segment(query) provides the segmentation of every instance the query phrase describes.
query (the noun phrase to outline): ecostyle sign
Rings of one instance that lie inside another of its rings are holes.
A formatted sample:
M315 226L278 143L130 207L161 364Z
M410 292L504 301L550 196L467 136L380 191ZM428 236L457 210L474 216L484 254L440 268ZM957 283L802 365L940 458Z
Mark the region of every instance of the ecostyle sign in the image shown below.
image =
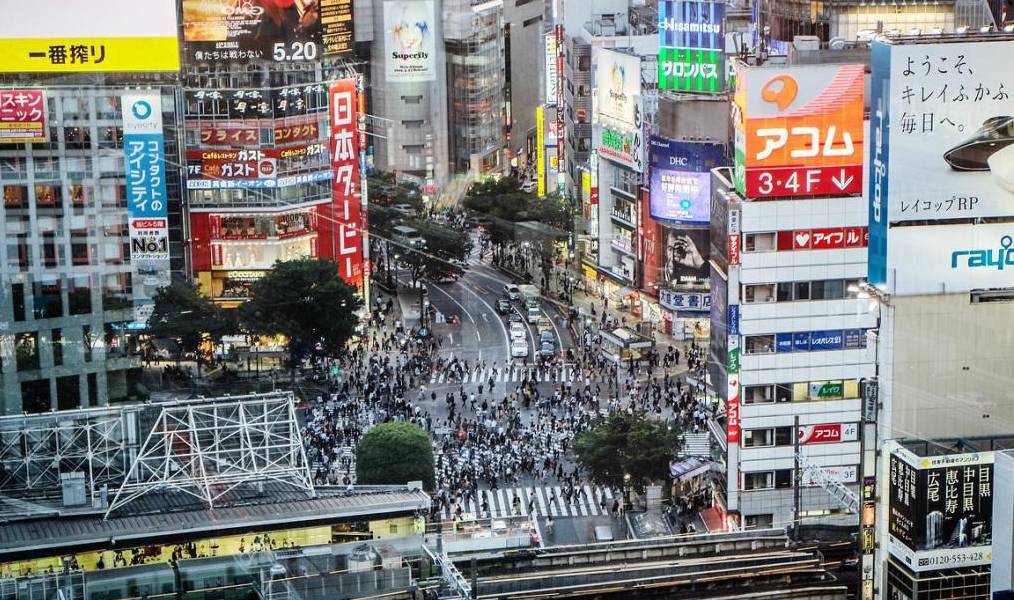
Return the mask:
M964 224L896 227L890 229L885 256L887 263L891 265L890 275L882 286L885 290L896 295L909 295L939 293L956 293L979 289L1014 287L1014 228L1010 224L995 223L991 224Z
M664 0L658 3L659 19L658 23L659 39L658 72L659 89L702 92L722 92L725 88L726 67L725 63L723 22L725 14L725 3L695 0Z
M397 0L384 2L384 32L386 43L386 81L391 82L415 82L432 81L436 79L436 45L434 28L434 4L432 0L414 1Z
M739 65L737 69L737 88L733 110L733 119L736 130L736 188L746 198L766 198L823 195L857 194L862 192L863 163L864 67L860 65L812 65L772 68Z
M710 169L724 164L724 150L721 145L710 143L679 142L652 135L649 149L651 208L650 213L653 218L670 223L708 223L710 219L711 185Z

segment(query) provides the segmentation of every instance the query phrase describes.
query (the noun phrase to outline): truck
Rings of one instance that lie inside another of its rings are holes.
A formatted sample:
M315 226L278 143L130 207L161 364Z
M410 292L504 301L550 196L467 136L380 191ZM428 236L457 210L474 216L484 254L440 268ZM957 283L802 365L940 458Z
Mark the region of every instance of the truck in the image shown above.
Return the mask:
M539 290L536 286L530 285L522 285L518 287L525 307L522 311L526 316L527 322L531 324L537 323L542 314L539 308Z

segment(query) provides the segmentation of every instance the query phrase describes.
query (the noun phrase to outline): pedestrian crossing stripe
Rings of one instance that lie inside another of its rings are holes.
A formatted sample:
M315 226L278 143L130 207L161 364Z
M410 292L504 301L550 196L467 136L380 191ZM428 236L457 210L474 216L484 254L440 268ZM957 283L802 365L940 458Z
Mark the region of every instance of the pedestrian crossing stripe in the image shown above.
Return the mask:
M521 382L526 378L526 374L537 382L556 383L569 382L574 384L583 383L583 376L579 376L576 369L566 366L561 369L540 369L533 367L513 366L466 371L459 380L457 376L452 376L450 371L443 369L432 374L429 383L434 384L487 384L492 376L494 383Z
M507 518L517 516L524 516L534 513L538 516L569 517L604 516L610 515L615 498L611 490L589 485L585 485L578 488L568 503L561 486L519 487L479 491L474 499L470 497L460 503L462 514L470 513L480 518ZM453 520L458 505L453 504L442 508L441 515L442 520ZM483 500L488 504L488 513L483 512Z

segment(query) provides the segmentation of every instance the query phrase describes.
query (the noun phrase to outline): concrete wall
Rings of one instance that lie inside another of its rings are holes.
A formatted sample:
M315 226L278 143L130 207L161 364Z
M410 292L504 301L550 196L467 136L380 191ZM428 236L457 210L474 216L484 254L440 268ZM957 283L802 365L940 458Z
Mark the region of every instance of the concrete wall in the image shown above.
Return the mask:
M544 1L530 0L504 0L504 21L510 32L510 44L509 49L511 93L508 99L511 105L512 126L509 146L514 154L526 147L526 137L535 137L535 110L544 96L545 65L544 52L544 36L550 24L542 17L546 7Z

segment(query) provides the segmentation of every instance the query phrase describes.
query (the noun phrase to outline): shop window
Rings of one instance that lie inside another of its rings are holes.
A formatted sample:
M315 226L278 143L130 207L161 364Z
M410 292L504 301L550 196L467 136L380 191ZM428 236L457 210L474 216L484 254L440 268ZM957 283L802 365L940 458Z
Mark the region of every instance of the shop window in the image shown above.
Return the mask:
M770 428L762 429L747 430L743 432L743 447L769 447L773 445L774 439L774 430Z
M746 336L744 345L746 354L769 354L775 352L775 335L756 335L754 336Z
M772 489L774 482L774 474L770 471L746 473L744 475L744 490L755 490Z

